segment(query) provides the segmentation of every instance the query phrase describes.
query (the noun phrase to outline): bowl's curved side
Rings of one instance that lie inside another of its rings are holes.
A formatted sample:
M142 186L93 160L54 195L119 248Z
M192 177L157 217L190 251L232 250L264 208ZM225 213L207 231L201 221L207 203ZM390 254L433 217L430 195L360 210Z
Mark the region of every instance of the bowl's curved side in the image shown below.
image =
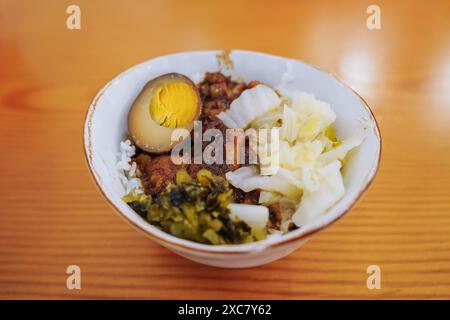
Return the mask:
M362 115L366 115L373 126L371 145L364 149L370 157L370 161L364 169L357 188L330 210L327 215L312 224L281 237L249 244L229 246L212 246L196 243L171 236L151 225L132 211L120 198L121 187L120 182L114 175L117 149L126 132L125 115L130 104L145 82L154 76L173 71L184 73L195 77L204 72L219 69L224 66L220 60L223 56L220 51L191 52L168 55L144 62L122 73L103 87L93 100L86 114L84 130L84 150L89 169L98 187L107 200L126 221L154 240L179 254L206 264L212 259L218 259L216 255L231 257L232 255L245 256L256 261L256 254L263 264L274 259L257 255L264 250L286 252L291 252L313 234L331 224L345 214L355 203L369 186L376 174L381 155L381 136L374 116L368 105L357 93L330 74L299 61L259 53L237 50L227 54L227 59L231 59L233 68L227 65L225 71L244 80L260 79L272 81L267 83L274 86L284 77L285 71L294 68L294 78L297 74L300 80L292 83L304 91L319 92L318 98L331 103L335 107L333 101L329 101L333 93L328 94L325 88L321 88L321 79L325 79L327 84L332 84L337 91L341 106L338 112L344 112L346 107L345 102L351 96L352 107ZM267 68L265 76L261 75L261 64ZM270 257L280 257L286 255L270 254ZM255 265L250 262L242 266L250 266ZM361 155L355 154L352 158L357 158ZM349 127L342 123L341 127ZM314 86L320 89L314 91ZM299 76L298 70L302 70ZM209 255L206 259L203 255ZM344 129L340 130L345 134Z
M159 243L173 252L195 262L210 266L224 268L249 268L264 265L273 262L286 256L302 246L311 236L307 236L297 240L280 244L276 246L267 247L262 250L254 250L243 253L236 253L224 254L221 252L200 252L195 250L168 245L164 243Z

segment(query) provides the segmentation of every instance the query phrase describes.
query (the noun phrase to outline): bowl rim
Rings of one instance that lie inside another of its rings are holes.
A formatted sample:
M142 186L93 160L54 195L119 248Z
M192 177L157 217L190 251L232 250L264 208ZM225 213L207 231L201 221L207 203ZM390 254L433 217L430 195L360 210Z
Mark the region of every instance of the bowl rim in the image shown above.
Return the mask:
M86 110L83 125L83 149L86 162L93 181L103 196L107 201L115 210L123 220L145 235L161 245L169 247L174 247L186 251L194 251L206 253L235 254L248 254L254 252L289 244L301 240L305 240L320 231L330 226L339 220L348 212L352 209L362 196L369 188L378 172L381 160L382 148L382 138L378 123L372 110L364 98L338 76L315 65L298 59L260 52L247 50L234 49L230 50L219 50L185 51L171 53L154 57L132 66L117 75L105 84L95 96ZM289 61L301 63L328 75L332 77L355 95L369 114L374 124L373 130L378 143L378 156L366 177L363 185L349 203L337 216L323 224L307 231L291 237L280 236L269 243L264 240L247 244L223 245L213 245L203 244L188 240L178 238L168 233L164 233L164 237L157 235L151 230L146 230L128 217L121 210L105 192L102 188L98 180L91 163L93 157L92 153L91 134L92 121L97 103L103 95L116 80L125 74L157 58L165 58L182 54L214 54L219 60L223 56L228 57L231 53L252 54L270 58L285 59ZM86 136L88 136L88 143L86 143Z

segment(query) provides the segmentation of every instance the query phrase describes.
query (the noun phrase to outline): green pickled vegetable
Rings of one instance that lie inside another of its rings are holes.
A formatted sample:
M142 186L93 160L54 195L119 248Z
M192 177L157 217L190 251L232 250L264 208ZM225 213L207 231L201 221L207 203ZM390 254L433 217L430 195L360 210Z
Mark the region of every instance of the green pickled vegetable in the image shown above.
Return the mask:
M252 230L250 226L235 216L231 215L227 205L232 201L233 191L224 178L215 175L207 169L200 169L194 179L184 169L177 171L176 182L168 184L164 191L152 200L149 196L138 195L131 193L123 198L134 210L152 224L163 230L177 237L193 241L215 245L245 243L266 239L266 230Z
M127 203L130 207L142 217L146 217L147 215L148 210L152 200L151 196L144 194L139 194L134 191L134 190L128 194L123 197L122 198L123 201Z

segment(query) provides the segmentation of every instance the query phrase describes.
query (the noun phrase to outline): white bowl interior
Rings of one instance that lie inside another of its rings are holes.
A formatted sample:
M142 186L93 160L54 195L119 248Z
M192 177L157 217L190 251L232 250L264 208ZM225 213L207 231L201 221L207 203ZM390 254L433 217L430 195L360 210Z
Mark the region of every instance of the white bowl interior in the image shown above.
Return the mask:
M218 57L219 51L190 52L168 55L150 60L131 68L110 81L99 93L88 110L84 134L86 154L95 179L109 201L130 221L145 231L171 242L189 247L218 252L231 250L236 251L260 250L271 244L289 239L322 227L328 224L347 211L374 176L378 165L381 143L378 131L372 114L360 97L330 74L299 61L260 53L236 50L231 52L229 56L234 66L230 69L226 68ZM291 80L285 83L285 87L312 93L319 99L330 103L337 116L335 125L338 138L343 139L368 127L368 134L363 144L351 152L343 172L346 193L342 199L321 217L309 224L285 235L249 244L226 246L211 246L192 242L174 237L152 226L139 216L120 199L125 191L119 179L116 167L119 144L127 135L127 114L130 106L146 82L159 75L171 72L186 74L195 80L201 78L204 73L218 70L244 81L258 80L275 87L282 82L283 74L289 73Z

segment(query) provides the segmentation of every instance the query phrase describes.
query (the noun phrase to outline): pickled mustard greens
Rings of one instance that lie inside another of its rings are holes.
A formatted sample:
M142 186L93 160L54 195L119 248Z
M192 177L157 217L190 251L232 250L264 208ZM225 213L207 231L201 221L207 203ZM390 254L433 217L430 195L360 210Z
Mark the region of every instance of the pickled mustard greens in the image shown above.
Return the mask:
M177 237L197 242L217 245L222 244L235 244L252 242L266 238L266 228L257 230L253 229L246 223L230 213L228 206L231 202L233 190L229 186L228 182L224 178L215 175L210 171L206 169L199 170L195 179L190 176L185 169L177 171L176 182L168 185L163 192L153 199L146 195L138 195L132 192L123 197L124 201L138 213L152 224Z
M151 202L151 196L144 194L138 194L133 190L128 194L123 197L122 196L122 200L128 204L133 210L141 216L145 218L147 214L149 206L150 206Z

